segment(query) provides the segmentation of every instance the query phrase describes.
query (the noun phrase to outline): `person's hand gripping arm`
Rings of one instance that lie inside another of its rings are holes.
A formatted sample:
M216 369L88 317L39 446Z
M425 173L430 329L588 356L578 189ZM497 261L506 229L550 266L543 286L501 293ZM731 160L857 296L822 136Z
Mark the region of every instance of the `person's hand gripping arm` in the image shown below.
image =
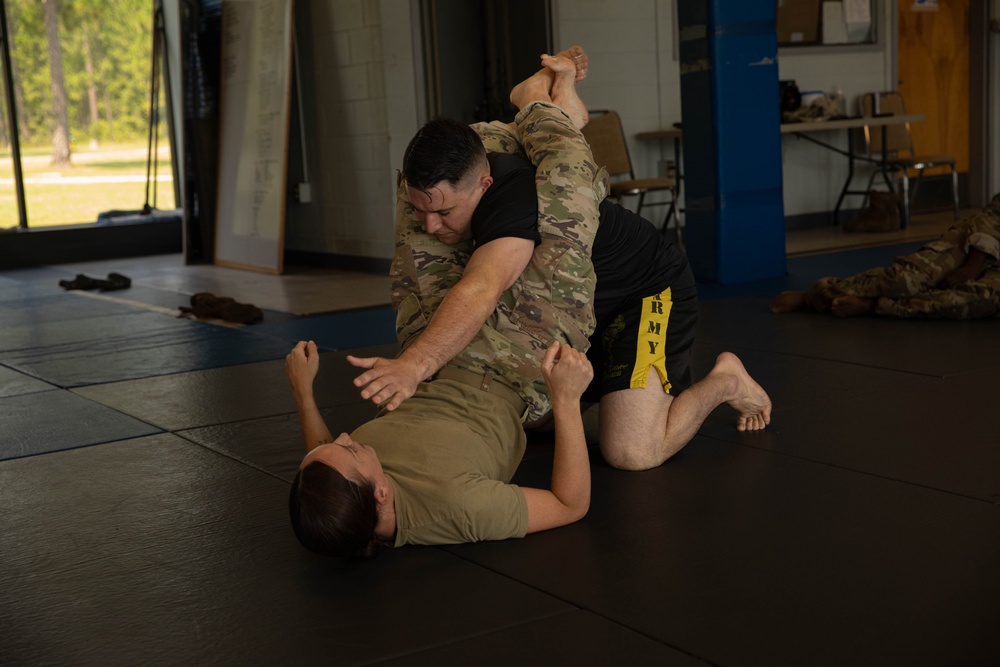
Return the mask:
M589 455L583 426L580 397L592 380L593 370L585 354L568 346L555 342L546 352L541 365L542 374L550 389L555 427L555 442L551 490L523 488L528 506L528 532L532 533L573 523L586 515L590 505L591 483Z

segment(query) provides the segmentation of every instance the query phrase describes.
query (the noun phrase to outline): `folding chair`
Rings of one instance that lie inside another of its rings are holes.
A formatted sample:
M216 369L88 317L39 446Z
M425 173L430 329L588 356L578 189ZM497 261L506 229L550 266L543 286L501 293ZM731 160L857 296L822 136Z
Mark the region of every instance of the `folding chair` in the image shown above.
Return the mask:
M887 171L899 176L901 181L902 227L908 226L910 205L915 199L925 169L937 167L948 167L951 173L954 215L955 219L959 219L958 174L956 170L954 157L946 154L921 155L915 152L909 122L883 128L864 126L865 144L870 157L883 156L878 169L872 172L868 184L869 192L877 175L881 173L888 187L894 192L898 189L889 178ZM864 94L861 99L862 115L868 117L887 114L894 115L906 115L903 96L897 91ZM911 194L909 184L909 169L917 170L918 174ZM883 148L883 135L886 139Z
M583 134L590 145L596 163L606 168L611 177L610 196L619 199L623 196L638 195L636 214L641 214L643 206L670 205L662 226L662 232L666 233L672 215L676 220L677 188L674 178L663 177L636 179L632 165L619 114L612 110L590 110L588 123L583 129ZM650 203L645 201L645 195L651 192L668 192L672 195L669 201L655 202Z

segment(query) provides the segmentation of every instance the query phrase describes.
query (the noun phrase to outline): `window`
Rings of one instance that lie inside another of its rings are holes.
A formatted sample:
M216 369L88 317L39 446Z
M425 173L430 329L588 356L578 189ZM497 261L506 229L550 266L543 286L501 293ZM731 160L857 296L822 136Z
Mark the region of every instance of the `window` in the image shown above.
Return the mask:
M6 14L7 47L11 64L9 81L4 73L0 94L0 229L21 225L37 227L96 222L100 213L111 210L141 210L146 202L160 209L176 208L164 94L151 116L151 80L159 80L159 70L153 70L153 0L81 0L73 3L51 0L6 0L0 7ZM27 221L22 222L13 158L14 127L20 149L20 165ZM147 177L148 157L156 160L158 170Z

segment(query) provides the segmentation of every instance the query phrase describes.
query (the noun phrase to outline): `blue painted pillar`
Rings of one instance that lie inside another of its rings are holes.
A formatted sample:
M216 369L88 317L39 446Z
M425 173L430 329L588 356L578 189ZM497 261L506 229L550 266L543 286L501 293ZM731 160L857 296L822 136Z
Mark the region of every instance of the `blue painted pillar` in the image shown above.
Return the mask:
M776 3L772 0L687 0L678 2L686 214L685 244L690 262L698 281L728 284L784 276L786 272L776 26Z

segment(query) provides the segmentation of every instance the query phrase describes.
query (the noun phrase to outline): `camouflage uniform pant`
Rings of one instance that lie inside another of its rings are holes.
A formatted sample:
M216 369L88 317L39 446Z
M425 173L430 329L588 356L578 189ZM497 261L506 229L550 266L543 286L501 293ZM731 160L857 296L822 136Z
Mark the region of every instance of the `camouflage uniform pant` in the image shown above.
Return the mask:
M807 302L816 310L827 311L833 298L843 296L877 299L873 314L898 318L927 318L966 319L991 317L1000 312L1000 269L996 259L1000 253L1000 195L996 195L988 207L963 219L960 224L953 226L939 239L927 244L915 253L897 258L891 266L874 268L843 279L823 278L812 285L807 294ZM951 289L935 289L942 279L962 265L970 248L979 249L989 256L985 270L979 278Z
M535 421L550 410L550 397L539 367L544 351L556 339L585 351L596 324L592 304L596 278L590 256L599 221L598 206L608 192L607 172L595 165L587 142L564 113L551 105L535 102L516 117L517 132L502 123L479 124L472 126L482 138L487 151L525 154L535 164L541 241L522 275L501 298L497 308L467 347L450 364L480 373L489 373L516 390L528 405L527 421ZM391 272L393 304L397 312L397 335L404 349L421 333L450 288L459 280L472 250L471 242L450 247L424 231L407 197L405 182L399 184L396 218L396 246Z

